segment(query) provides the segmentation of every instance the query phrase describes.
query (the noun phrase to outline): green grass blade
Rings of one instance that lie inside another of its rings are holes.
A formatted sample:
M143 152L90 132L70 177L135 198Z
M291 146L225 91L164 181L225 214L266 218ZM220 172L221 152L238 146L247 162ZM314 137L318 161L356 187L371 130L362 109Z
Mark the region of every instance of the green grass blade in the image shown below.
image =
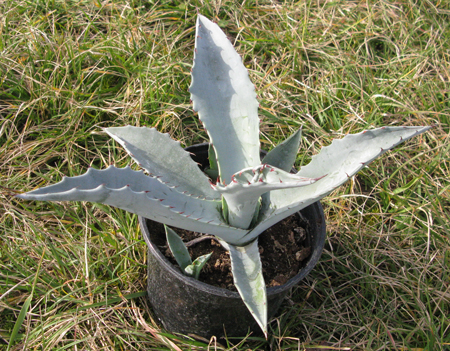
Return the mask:
M11 333L7 349L7 351L9 351L12 346L14 343L25 318L30 306L33 297L31 294L25 301L23 305L17 318L17 320Z

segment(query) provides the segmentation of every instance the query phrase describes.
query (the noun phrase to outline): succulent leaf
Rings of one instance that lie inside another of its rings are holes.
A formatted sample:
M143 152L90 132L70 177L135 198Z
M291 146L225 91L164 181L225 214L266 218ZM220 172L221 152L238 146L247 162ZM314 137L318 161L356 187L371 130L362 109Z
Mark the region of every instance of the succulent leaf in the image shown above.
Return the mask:
M294 133L266 154L261 163L271 165L287 172L291 171L295 163L300 145L301 139L302 127ZM263 208L269 206L270 202L270 197L271 192L267 192L261 196L261 201Z
M175 231L173 231L169 226L164 225L166 233L167 240L170 250L175 258L183 273L198 280L201 270L210 258L212 253L204 255L198 257L192 262L187 248L185 244Z
M248 235L246 239L251 240L268 228L282 219L323 198L378 157L401 143L430 129L432 127L384 127L376 129L369 130L356 134L347 135L343 139L335 140L328 146L323 148L319 154L314 156L309 164L303 167L296 175L300 177L306 177L313 178L327 173L325 178L312 184L299 189L282 190L272 191L270 195L270 204L266 204L261 208L259 223Z
M245 246L236 246L221 242L222 246L230 252L232 272L235 285L243 301L267 337L267 298L260 257L257 239Z
M166 225L164 225L165 230L166 234L166 238L171 252L183 272L184 272L186 268L193 263L191 259L187 248L182 240L175 231Z
M142 171L133 171L129 166L121 169L111 166L104 170L98 170L91 168L83 175L75 177L66 177L59 183L16 196L28 200L53 201L87 201L108 204L165 224L198 232L210 233L234 244L240 244L247 231L227 225L222 219L220 212L221 200L208 200L194 197L186 192L177 191L161 182L155 177L146 176Z
M151 174L158 177L159 180L168 184L169 186L178 187L188 192L194 196L200 196L212 199L220 199L217 193L211 189L208 179L191 158L188 152L183 149L178 141L171 139L169 135L158 132L155 128L126 126L124 127L116 127L106 128L105 131L120 144L121 144L134 160Z
M202 15L197 16L194 61L192 72L192 83L189 89L194 110L198 111L199 117L206 129L216 153L221 181L228 184L231 180L231 176L241 169L260 165L259 150L259 131L258 104L254 87L250 80L240 57L234 49L231 43L219 27Z
M212 255L212 251L211 253L197 257L192 264L188 265L184 270L186 274L198 279L202 269Z
M276 167L287 172L290 172L296 160L300 144L302 128L298 130L270 151L267 154L262 160L262 164L268 164L272 166Z
M209 144L208 148L208 152L209 168L206 169L205 172L210 178L214 180L219 179L219 171L216 157L214 149L212 144Z
M258 205L260 196L265 193L274 190L306 186L315 182L322 178L307 178L298 176L268 165L261 165L255 168L250 168L244 169L232 176L232 182L226 186L219 184L215 185L216 190L223 195L228 207L228 223L235 227L244 228L249 228Z

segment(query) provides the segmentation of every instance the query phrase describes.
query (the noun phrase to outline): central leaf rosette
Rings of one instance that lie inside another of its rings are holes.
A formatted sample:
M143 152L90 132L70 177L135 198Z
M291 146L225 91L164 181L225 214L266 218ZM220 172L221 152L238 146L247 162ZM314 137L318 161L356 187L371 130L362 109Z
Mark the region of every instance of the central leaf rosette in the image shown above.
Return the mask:
M312 184L323 177L313 178L302 177L294 174L288 173L282 170L267 164L263 164L255 168L246 168L239 172L232 175L230 184L226 185L219 184L211 186L221 194L226 202L228 223L234 227L246 229L250 227L254 218L258 217L260 201L261 195L270 191L291 188L295 188Z

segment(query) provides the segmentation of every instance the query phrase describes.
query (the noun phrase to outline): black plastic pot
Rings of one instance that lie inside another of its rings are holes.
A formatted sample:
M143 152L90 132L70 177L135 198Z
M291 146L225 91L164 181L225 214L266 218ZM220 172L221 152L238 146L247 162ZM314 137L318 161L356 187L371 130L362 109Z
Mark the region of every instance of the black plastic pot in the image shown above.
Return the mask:
M206 284L182 274L178 268L173 266L160 251L154 243L157 239L153 236L152 227L156 223L140 216L139 218L140 227L148 247L148 297L155 313L167 330L184 334L194 334L208 338L214 335L218 337L225 335L232 336L245 336L250 331L260 334L259 327L242 301L238 293ZM284 285L267 288L269 322L277 312L284 298L292 287L299 283L312 269L317 263L321 255L326 235L324 212L319 201L300 211L302 216L309 220L310 226L307 238L311 247L311 254L304 267ZM208 150L208 144L198 144L185 149L192 153L193 160L203 165L207 164Z

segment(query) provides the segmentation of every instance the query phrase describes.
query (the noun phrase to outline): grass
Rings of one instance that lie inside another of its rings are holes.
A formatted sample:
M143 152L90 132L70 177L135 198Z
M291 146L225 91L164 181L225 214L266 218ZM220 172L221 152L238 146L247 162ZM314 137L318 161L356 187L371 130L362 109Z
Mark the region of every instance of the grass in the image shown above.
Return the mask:
M372 350L450 350L450 164L449 160L450 90L450 4L448 0L418 2L411 0L386 1L202 1L44 1L0 1L0 334L0 350ZM385 125L436 125L429 133L404 144L379 159L323 201L328 221L328 240L319 265L293 291L277 319L271 322L268 341L259 338L206 340L170 334L157 324L145 298L146 248L139 231L136 217L115 209L89 203L41 203L15 200L11 195L61 180L63 175L80 175L89 166L101 168L113 163L122 167L129 162L128 156L101 131L102 127L127 125L152 126L189 146L207 139L192 111L187 90L190 80L196 9L219 22L241 53L260 98L261 146L267 150L303 124L304 138L298 164L307 163L313 153L342 135Z

